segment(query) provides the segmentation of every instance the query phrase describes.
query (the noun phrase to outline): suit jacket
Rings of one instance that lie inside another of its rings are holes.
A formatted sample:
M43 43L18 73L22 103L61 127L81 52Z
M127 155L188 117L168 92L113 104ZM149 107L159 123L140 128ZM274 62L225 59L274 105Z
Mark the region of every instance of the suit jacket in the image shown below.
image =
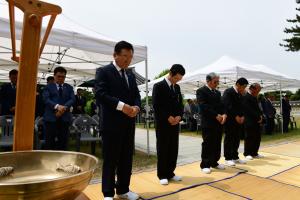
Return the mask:
M141 107L141 99L137 85L135 75L131 72L126 70L126 74L128 78L129 88L123 83L121 76L115 66L111 62L111 64L98 68L96 72L95 83L95 92L97 104L100 104L101 110L100 123L103 131L107 131L122 132L122 129L130 127L134 128L135 118L132 118L124 114L123 112L116 109L119 101L121 101L131 106L136 106Z
M235 117L238 116L244 116L243 105L242 99L242 95L236 92L234 88L232 87L227 89L226 89L223 94L222 101L224 105L225 111L225 112L227 115L227 120L225 124L229 124L236 123Z
M78 95L75 95L75 102L73 108L73 114L83 114L84 112L84 108L87 102L85 97L83 96L82 95L80 99ZM81 106L82 109L80 110L77 109L78 106Z
M262 105L263 111L266 117L269 118L274 118L276 113L276 110L270 100L266 99L262 102Z
M285 116L290 116L291 109L291 105L290 105L289 101L288 101L284 99L281 100L282 106L282 114Z
M175 92L172 91L165 79L153 85L152 102L154 111L156 126L159 127L167 127L171 126L168 121L169 116L181 116L182 118L183 112L183 104L182 97L180 89L180 86L176 84L175 87Z
M10 109L15 106L16 100L16 89L12 87L12 85L11 83L7 83L2 85L0 92L1 109L1 115L14 115L14 112L11 112Z
M257 98L248 93L243 97L244 110L245 122L245 124L244 124L246 128L250 128L259 125L258 120L259 122L261 115L262 117L262 113L259 107L258 100Z
M198 103L200 107L200 112L202 121L201 123L202 127L222 126L221 125L216 119L217 114L224 114L224 108L223 104L221 100L221 94L218 90L212 91L206 86L202 86L204 87L199 88L196 93Z
M72 116L69 109L73 105L75 101L75 97L74 93L73 88L72 86L66 83L63 84L63 90L62 97L59 96L59 93L57 87L55 83L50 83L52 84L48 84L44 89L43 94L44 105L45 103L44 120L47 121L54 122L58 119L55 115L56 110L54 108L57 104L66 106L67 107L67 111L60 117L63 121L67 122L71 122Z

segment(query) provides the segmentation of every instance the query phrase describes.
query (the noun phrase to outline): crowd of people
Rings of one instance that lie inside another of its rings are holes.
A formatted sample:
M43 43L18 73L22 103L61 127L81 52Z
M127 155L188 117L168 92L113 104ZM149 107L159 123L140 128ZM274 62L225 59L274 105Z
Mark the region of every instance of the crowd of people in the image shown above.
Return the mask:
M183 120L183 113L200 114L203 141L200 167L202 172L206 174L211 173L211 167L220 170L225 170L225 166L220 164L222 136L225 132L224 145L224 153L225 161L228 166L233 166L237 164L245 164L249 160L264 157L258 153L261 139L261 132L264 121L266 121L266 132L271 133L274 128L274 119L276 111L269 97L259 102L258 97L261 87L259 83L253 83L246 89L249 84L246 78L239 78L233 86L225 90L222 96L218 88L220 76L213 72L206 75L206 84L196 91L196 100L188 100L187 105L183 106L183 98L178 83L186 73L183 66L175 63L170 69L167 77L154 85L152 97L157 145L157 176L161 185L167 185L173 181L180 181L184 178L174 173L177 163L179 140L179 123ZM115 45L113 57L114 61L110 64L97 69L95 77L95 101L91 101L93 109L100 106L99 123L101 127L103 159L102 178L102 191L105 200L113 200L115 193L122 199L136 200L140 196L129 189L132 170L132 164L134 147L135 119L141 108L141 99L134 74L127 69L131 62L134 52L133 46L125 41L120 41ZM45 135L45 149L68 150L69 127L72 119L72 114L84 114L87 101L83 94L83 90L78 89L75 96L73 87L65 82L67 71L62 67L56 67L54 71L54 76L47 79L47 84L43 90L37 94L37 115L43 116ZM14 115L17 79L18 70L13 70L9 72L10 83L2 85L0 92L1 115ZM291 108L288 99L282 99L283 119L289 120ZM242 131L245 135L244 152L245 159L240 159L238 151ZM190 129L195 130L195 122L192 116ZM286 132L288 124L284 121L283 127Z

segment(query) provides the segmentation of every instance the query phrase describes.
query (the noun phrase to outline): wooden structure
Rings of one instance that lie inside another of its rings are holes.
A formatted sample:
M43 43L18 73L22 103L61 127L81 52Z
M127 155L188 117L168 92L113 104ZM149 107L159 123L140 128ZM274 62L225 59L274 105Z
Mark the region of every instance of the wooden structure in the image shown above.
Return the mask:
M13 149L14 151L29 150L33 150L34 119L35 111L36 89L37 75L39 59L45 45L50 32L56 17L56 16L62 12L61 8L59 6L35 0L7 0L9 4L10 18L11 31L12 47L13 51L12 60L19 62L19 70L17 86L16 108L15 112L14 135L14 142ZM14 15L14 6L24 12L23 27L20 52L20 58L16 54ZM41 42L42 18L48 15L51 15L44 37Z

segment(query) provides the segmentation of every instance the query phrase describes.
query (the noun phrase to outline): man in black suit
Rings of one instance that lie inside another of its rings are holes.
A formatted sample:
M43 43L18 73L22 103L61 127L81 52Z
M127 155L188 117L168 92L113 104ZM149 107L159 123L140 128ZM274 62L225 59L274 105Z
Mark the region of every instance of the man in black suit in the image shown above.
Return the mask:
M129 190L130 181L132 170L132 157L134 149L135 121L135 117L138 113L140 109L141 101L134 74L127 69L131 62L133 56L134 50L132 45L125 41L120 41L115 45L114 54L114 62L106 66L98 68L96 72L95 83L95 93L97 104L100 104L101 110L100 122L102 131L103 149L103 157L102 190L105 200L113 200L116 187L116 192L120 198L124 199L135 200L139 198L137 194ZM115 184L115 176L117 173L117 181Z
M207 174L211 173L210 167L221 169L225 169L224 165L218 164L221 154L221 147L223 124L225 123L227 116L224 112L224 108L221 99L221 93L216 89L219 84L219 76L215 73L211 73L206 76L206 80L207 84L197 90L196 94L198 103L200 107L200 112L202 121L201 125L202 129L202 136L203 140L202 145L202 152L201 156L202 160L200 165L202 172Z
M263 155L259 155L258 152L260 144L261 138L261 125L263 120L262 111L260 110L257 97L261 89L261 86L257 83L252 83L249 88L249 92L243 97L244 111L245 121L244 126L245 130L244 151L244 156L245 156L247 160L251 160L254 158L259 158Z
M83 89L79 89L81 88L77 89L77 94L75 96L75 103L73 109L73 114L83 114L85 113L84 108L87 102L85 97L83 95Z
M289 99L287 95L285 95L282 99L281 101L282 107L283 124L283 132L288 132L288 126L290 122L290 118L291 106L289 102Z
M178 64L174 64L171 68L167 77L163 80L157 83L153 86L152 101L154 110L156 130L157 146L157 157L158 161L157 166L157 175L162 185L167 185L169 180L177 181L181 181L182 177L174 175L174 171L176 167L177 158L178 154L179 132L179 123L181 120L183 113L183 106L182 97L180 89L180 86L175 83L181 80L185 73L185 70L182 65Z
M224 151L225 160L227 165L233 166L237 163L244 164L247 162L246 161L239 159L238 150L240 142L241 131L243 131L243 126L245 118L244 117L243 107L242 100L242 96L245 92L246 86L247 88L248 83L247 79L243 78L239 78L234 86L225 90L222 99L225 108L225 112L227 115L227 119L225 125Z
M70 107L75 103L75 97L73 87L65 82L67 72L65 68L61 67L56 67L54 70L54 75L55 83L50 83L44 88L43 93L43 97L45 108L43 117L44 121L45 135L45 148L52 150L67 150L68 145L69 133L69 127L71 124L72 116L70 112Z
M267 94L267 96L263 102L262 105L263 111L266 119L265 132L269 135L273 133L275 125L275 118L276 110L273 105L272 102L272 101L274 97L269 94Z
M9 74L10 83L3 84L0 91L1 109L1 115L14 115L15 113L16 94L16 88L17 84L18 72L16 69L14 69L10 71Z

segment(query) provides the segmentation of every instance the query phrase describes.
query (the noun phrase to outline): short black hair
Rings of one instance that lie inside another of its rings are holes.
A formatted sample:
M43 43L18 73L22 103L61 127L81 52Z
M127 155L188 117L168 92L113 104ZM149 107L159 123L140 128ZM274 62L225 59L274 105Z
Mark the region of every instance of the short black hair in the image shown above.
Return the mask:
M242 86L248 85L248 80L246 78L243 77L239 78L236 82L236 84L238 84Z
M48 76L50 77L47 77L46 81L47 79L47 83L51 81L54 81L54 77L52 76Z
M64 73L67 74L67 70L63 67L56 67L54 70L54 75L58 72Z
M132 52L134 52L133 45L131 43L124 41L120 41L117 43L116 44L114 48L114 52L117 54L119 54L122 50L123 49L132 50Z
M172 76L176 76L178 74L183 75L181 76L185 75L185 71L184 67L180 64L176 64L172 65L172 66L170 70L170 72Z
M13 68L10 72L9 70L9 76L16 75L18 74L18 70L14 69Z

